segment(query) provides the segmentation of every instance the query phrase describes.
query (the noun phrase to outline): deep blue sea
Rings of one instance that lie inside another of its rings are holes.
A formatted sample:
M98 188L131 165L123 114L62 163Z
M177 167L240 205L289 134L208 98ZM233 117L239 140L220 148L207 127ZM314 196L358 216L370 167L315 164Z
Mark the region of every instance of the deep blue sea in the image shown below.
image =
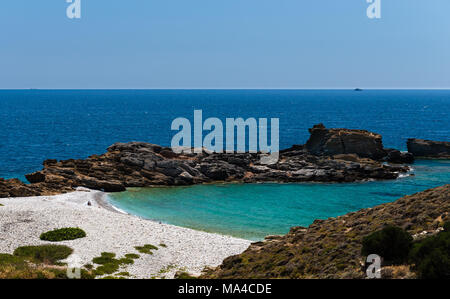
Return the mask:
M145 141L168 146L175 132L170 130L172 120L178 117L193 119L193 109L203 109L203 117L234 118L280 118L280 148L286 148L293 144L303 144L309 136L308 128L322 121L326 126L369 130L382 134L385 146L405 150L407 137L450 141L450 90L367 90L360 92L349 90L0 90L0 177L25 179L23 175L41 169L43 159L85 158L90 155L103 153L114 142ZM394 200L401 196L450 182L450 167L448 161L417 161L417 176L390 182L374 182L363 184L258 185L200 186L185 188L142 190L117 195L122 203L121 207L146 217L180 225L255 239L271 233L285 233L292 225L306 225L316 218L324 218Z

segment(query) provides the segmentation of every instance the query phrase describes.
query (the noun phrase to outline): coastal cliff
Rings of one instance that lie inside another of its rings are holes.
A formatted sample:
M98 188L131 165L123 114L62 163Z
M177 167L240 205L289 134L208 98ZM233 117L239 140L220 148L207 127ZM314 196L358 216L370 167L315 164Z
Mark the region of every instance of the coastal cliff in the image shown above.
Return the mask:
M279 278L365 278L364 265L364 258L361 253L362 241L364 237L389 225L401 227L416 238L433 235L442 230L442 225L450 220L450 184L401 198L392 203L383 204L372 208L362 210L326 220L317 220L308 227L293 227L286 236L270 236L263 242L253 243L246 251L241 254L225 259L221 266L206 272L201 278L233 279L258 278L264 279ZM408 270L410 265L404 265L401 270L409 278L412 274Z
M443 142L410 138L407 142L408 152L412 153L415 157L438 158L446 159L450 159L450 142Z
M403 154L391 155L396 151L383 149L380 135L366 131L342 129L327 129L322 125L318 125L311 129L311 137L305 146L297 145L280 152L279 159L276 164L266 165L261 163L261 153L236 153L232 154L204 152L200 154L187 153L177 154L170 148L143 142L117 143L109 147L105 154L92 156L83 160L45 160L42 170L25 176L31 184L25 184L17 180L0 180L0 197L9 197L47 195L69 192L78 187L82 187L109 192L120 192L129 187L174 186L219 182L241 182L245 183L268 182L350 182L373 179L377 180L396 179L401 173L405 173L410 169L403 165L387 165L386 161L396 163L407 160Z

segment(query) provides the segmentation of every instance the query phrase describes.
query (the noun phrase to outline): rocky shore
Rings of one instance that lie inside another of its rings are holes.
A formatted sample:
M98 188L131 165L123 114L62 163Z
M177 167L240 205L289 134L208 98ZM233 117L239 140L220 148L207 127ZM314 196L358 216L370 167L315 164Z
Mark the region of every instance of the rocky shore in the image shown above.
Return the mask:
M220 153L209 153L205 151L201 154L176 154L170 148L143 142L117 143L109 147L106 153L92 156L83 160L48 160L44 161L42 170L25 176L31 184L25 184L16 179L6 180L0 178L0 197L20 197L57 194L73 191L77 186L108 192L120 192L129 187L147 187L159 185L173 186L220 182L242 182L246 183L265 182L350 182L366 180L379 180L396 179L401 174L409 171L409 167L402 164L414 162L414 155L383 147L381 135L363 130L335 129L327 129L324 125L319 124L310 129L311 137L305 145L295 145L291 148L280 151L279 160L276 164L266 165L261 163L261 153L239 153L230 154Z
M434 141L419 139L408 139L407 143L408 151L416 157L438 158L439 159L450 159L450 142L444 142Z
M246 251L241 254L225 259L221 266L211 270L201 277L205 278L226 279L237 278L241 279L250 278L264 279L285 278L365 278L364 265L364 258L361 253L362 241L364 237L389 225L400 227L404 229L416 238L421 238L435 234L442 230L442 225L450 220L450 184L398 199L397 201L362 210L326 220L316 220L308 227L293 227L286 236L268 236L264 242L253 243ZM409 271L409 265L402 265L396 269L390 268L389 271L403 273L398 278L412 278L414 274Z

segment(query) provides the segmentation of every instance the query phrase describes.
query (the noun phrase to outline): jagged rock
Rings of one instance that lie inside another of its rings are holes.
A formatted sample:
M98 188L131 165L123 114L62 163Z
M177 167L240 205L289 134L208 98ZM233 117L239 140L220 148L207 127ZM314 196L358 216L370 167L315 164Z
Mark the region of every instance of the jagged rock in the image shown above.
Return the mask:
M408 152L402 152L398 150L394 149L385 149L387 156L383 159L386 161L391 163L406 164L410 164L414 162L414 155Z
M442 158L449 159L450 157L450 142L431 141L431 140L416 139L408 139L407 144L408 152L412 154L416 157Z
M39 172L33 172L35 173L25 175L26 179L31 183L37 183L44 182L45 180L45 176L42 172L38 171Z
M376 160L380 159L386 155L385 151L383 150L382 139L381 135L363 130L337 129L328 129L322 124L318 124L309 130L311 135L305 146L309 152L315 155L322 155L329 156L341 154L355 154L361 157L366 157Z
M105 154L92 156L83 160L70 159L62 161L46 160L42 170L26 176L31 184L27 185L12 181L1 182L0 196L25 196L53 194L70 191L79 186L109 192L122 192L128 187L148 187L156 185L187 185L219 181L252 183L259 182L349 182L372 179L394 179L410 169L405 166L384 165L382 160L378 161L371 159L380 155L381 136L365 131L338 129L326 129L322 126L315 126L311 131L312 135L306 146L297 145L281 152L277 163L269 165L261 164L261 153L208 153L194 154L190 153L176 154L169 148L143 142L117 143L110 146ZM397 152L390 150L388 156L395 157L396 162L403 158L401 152L399 158Z

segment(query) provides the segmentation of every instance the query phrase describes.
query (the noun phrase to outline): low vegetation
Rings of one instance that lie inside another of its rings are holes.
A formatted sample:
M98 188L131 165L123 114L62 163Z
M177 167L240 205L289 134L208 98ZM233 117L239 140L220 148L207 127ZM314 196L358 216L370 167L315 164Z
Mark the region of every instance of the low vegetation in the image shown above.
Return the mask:
M93 271L94 274L98 276L109 274L113 274L119 270L121 266L132 264L135 262L132 258L126 257L118 259L115 258L117 254L106 252L102 252L100 257L97 257L93 259L93 263L96 264L100 265L94 270Z
M371 254L377 254L383 258L385 263L396 265L402 264L407 261L410 249L411 248L413 239L411 235L398 227L392 226L388 226L383 229L365 237L362 242L362 255L367 256Z
M54 245L43 245L41 246L30 246L20 247L15 250L13 254L0 254L0 279L67 279L67 269L60 261L66 258L72 253L72 249L66 246ZM81 279L91 279L95 277L92 274L83 269L81 272Z
M43 233L40 235L40 239L42 240L54 242L72 240L81 238L86 237L86 234L82 229L78 228L60 228L62 229L58 229Z
M450 222L446 222L443 227L443 231L431 236L414 241L411 235L398 227L387 227L368 236L363 241L362 255L368 255L374 252L384 258L383 266L411 264L411 270L415 272L419 278L426 279L450 279Z
M131 259L136 259L140 258L140 255L132 253L128 253L130 254L125 254L125 257Z
M138 246L134 248L140 252L140 253L147 254L153 254L152 250L158 250L158 247L155 246L150 244L147 244L143 246Z
M177 279L197 279L197 277L193 276L190 274L186 272L182 271L176 273L174 278Z
M444 227L444 231L440 232L436 235L424 239L419 241L415 242L410 253L410 262L414 265L413 269L417 272L419 277L425 279L450 279L450 222L447 222Z
M38 246L23 246L16 249L13 254L4 254L0 253L0 279L67 279L67 264L62 263L62 260L66 259L73 253L73 249L64 245L40 245ZM123 271L119 272L122 267L133 264L135 260L140 258L140 254L132 253L125 254L123 258L117 258L115 253L109 252L102 252L100 256L93 258L92 263L85 264L81 270L81 279L93 279L101 275L105 279L123 279L131 276L129 272ZM78 228L62 228L41 234L41 240L54 241L72 240L86 236L85 232ZM147 245L135 247L142 253L153 254L151 250L159 250L155 245L145 244ZM171 266L162 269L160 275L171 270Z
M59 263L59 261L65 259L71 255L74 250L64 245L42 245L40 246L25 246L17 248L14 252L14 256L26 258L35 263L54 264Z

